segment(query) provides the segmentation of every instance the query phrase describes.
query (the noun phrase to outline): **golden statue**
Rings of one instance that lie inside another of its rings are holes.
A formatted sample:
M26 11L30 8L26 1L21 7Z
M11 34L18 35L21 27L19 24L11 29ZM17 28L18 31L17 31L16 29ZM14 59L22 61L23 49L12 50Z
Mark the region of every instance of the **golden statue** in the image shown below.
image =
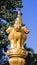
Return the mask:
M19 57L25 57L27 55L26 50L24 49L24 42L26 40L26 34L28 34L29 32L28 28L26 26L22 26L23 23L22 24L21 17L20 17L20 12L18 12L18 15L13 26L13 27L9 26L9 28L6 31L8 33L8 38L10 42L10 45L11 45L10 49L7 52L7 54L13 57L11 58L11 60L8 61L10 62L10 65L15 65L14 63L16 62L16 65L24 65L24 62L25 62L24 59L21 58L19 59ZM21 62L23 63L21 64ZM18 56L20 56L18 57ZM14 57L14 58L13 58ZM15 59L15 60L14 59ZM18 59L18 60L17 60ZM14 63L13 63L14 62ZM12 63L12 64L11 63Z
M24 42L26 39L26 34L30 33L28 32L30 31L26 28L28 27L22 26L22 23L20 17L17 17L15 23L13 27L9 26L9 27L6 31L9 35L8 34L8 38L11 44L11 48L15 48L15 47L20 48L20 47L24 48ZM19 16L19 13L18 14ZM14 46L14 45L15 45L16 46Z

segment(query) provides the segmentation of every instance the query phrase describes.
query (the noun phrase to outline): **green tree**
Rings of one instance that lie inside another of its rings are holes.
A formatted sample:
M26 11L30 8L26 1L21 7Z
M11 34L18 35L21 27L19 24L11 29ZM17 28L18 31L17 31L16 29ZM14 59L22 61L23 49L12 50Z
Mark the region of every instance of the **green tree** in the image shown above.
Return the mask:
M37 65L37 54L33 53L35 54L28 53L28 56L26 58L26 65Z
M28 52L28 54L26 58L26 65L37 65L37 54L33 52L35 51L31 48L28 48L25 43L24 47Z
M17 16L17 8L22 8L22 0L0 0L0 48L4 47L5 49L8 43L9 43L8 38L8 37L5 30L7 29L10 24L12 26L14 23Z
M26 65L37 65L37 54L35 54L33 49L31 48L27 48L28 54L28 56L26 58Z

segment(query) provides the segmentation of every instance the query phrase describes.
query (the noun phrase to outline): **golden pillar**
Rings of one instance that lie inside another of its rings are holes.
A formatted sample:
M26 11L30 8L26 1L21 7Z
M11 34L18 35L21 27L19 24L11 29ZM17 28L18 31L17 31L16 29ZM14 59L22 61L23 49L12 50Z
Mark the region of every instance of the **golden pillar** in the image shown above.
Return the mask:
M10 59L9 60L9 64L12 65L25 65L26 62L25 59L28 53L26 49L24 47L24 42L26 39L26 34L30 33L29 32L28 28L25 26L24 27L21 19L20 12L18 12L18 14L13 27L9 26L9 27L6 31L8 34L8 38L10 42L11 47L10 48L7 52L7 56L8 55Z

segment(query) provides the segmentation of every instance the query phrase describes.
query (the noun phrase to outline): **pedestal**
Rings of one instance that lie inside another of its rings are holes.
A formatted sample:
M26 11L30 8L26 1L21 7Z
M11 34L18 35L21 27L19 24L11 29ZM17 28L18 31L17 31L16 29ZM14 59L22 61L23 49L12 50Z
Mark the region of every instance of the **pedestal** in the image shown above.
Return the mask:
M15 49L12 48L7 51L7 55L9 56L9 64L12 65L25 65L26 62L25 59L27 55L28 54L26 50L24 49L18 48L20 49L14 48Z

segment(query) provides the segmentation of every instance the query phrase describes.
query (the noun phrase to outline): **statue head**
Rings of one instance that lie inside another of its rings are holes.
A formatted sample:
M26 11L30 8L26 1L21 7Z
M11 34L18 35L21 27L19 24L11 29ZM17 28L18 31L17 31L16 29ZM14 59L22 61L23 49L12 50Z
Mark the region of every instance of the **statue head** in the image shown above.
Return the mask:
M21 28L22 24L21 19L20 18L16 18L15 25L14 23L14 28L19 30Z
M10 25L9 28L5 31L9 34L12 30L12 27Z

